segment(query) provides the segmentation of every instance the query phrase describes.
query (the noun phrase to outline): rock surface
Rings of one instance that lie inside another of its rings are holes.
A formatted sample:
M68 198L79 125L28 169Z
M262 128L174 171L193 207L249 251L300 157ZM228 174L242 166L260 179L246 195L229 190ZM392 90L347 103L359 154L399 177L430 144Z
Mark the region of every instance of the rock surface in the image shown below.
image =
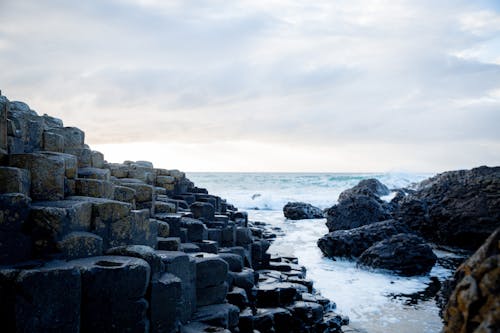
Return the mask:
M477 249L485 240L500 224L500 167L481 167L470 170L465 170L445 172L422 182L415 193L404 198L397 209L397 217L428 240L441 244L450 245L473 250Z
M492 333L500 331L500 228L498 228L475 253L458 268L454 275L452 284L455 286L444 312L445 326L443 330L444 333L466 332L479 332Z
M309 219L323 218L324 217L323 213L321 209L317 207L315 207L310 204L302 202L288 202L283 208L283 212L285 217L292 220Z
M428 244L421 238L411 234L398 234L376 243L363 252L359 259L359 264L377 268L391 270L401 275L408 276L424 274L428 273L434 265L437 258Z
M400 233L407 233L411 231L406 225L395 220L389 220L385 221L379 222L348 230L339 230L328 233L318 240L318 246L324 254L329 257L338 257L357 258L368 248L378 242Z

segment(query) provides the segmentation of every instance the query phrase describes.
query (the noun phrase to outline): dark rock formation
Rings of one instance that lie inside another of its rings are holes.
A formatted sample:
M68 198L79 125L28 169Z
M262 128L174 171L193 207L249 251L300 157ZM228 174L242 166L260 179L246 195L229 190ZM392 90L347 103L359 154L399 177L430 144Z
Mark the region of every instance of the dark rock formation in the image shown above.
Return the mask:
M500 228L498 228L474 254L459 267L455 273L450 286L452 291L449 301L445 309L444 314L445 325L443 333L468 332L479 332L492 333L500 331Z
M441 244L456 246L467 249L477 249L484 241L500 224L500 167L480 167L470 170L465 170L446 172L422 182L415 193L406 197L402 200L396 213L397 217L428 240Z
M318 240L318 245L325 256L332 257L338 257L357 258L367 249L374 244L397 234L410 232L410 229L406 225L395 220L389 220L385 221L379 222L348 230L337 230L325 235Z
M369 179L362 180L355 186L342 192L339 196L339 202L349 198L350 197L361 195L378 197L390 194L389 188L378 180L373 178Z
M332 324L338 316L327 310L325 299L300 295L313 292L312 281L305 279L305 269L297 264L297 259L273 258L267 252L273 232L248 220L248 215L205 189L196 187L181 171L156 168L148 161L108 163L102 153L91 150L85 143L85 133L77 128L63 126L62 121L46 115L39 116L22 102L10 102L0 95L0 318L3 332L186 332L254 332L248 327L261 327L264 318L271 319L266 329L270 332L340 332L341 325ZM258 309L267 302L282 305L288 309ZM271 289L270 300L260 292Z
M324 217L323 213L321 209L313 206L310 204L302 202L288 202L283 208L283 212L285 217L292 220L309 219L323 218Z
M390 206L374 195L354 194L351 196L347 196L336 205L326 210L327 226L329 231L353 229L365 225L390 219L392 218Z
M432 251L431 247L421 238L411 234L398 234L375 244L362 253L359 259L360 264L376 268L387 269L402 275L407 276L424 274L429 272L435 263L437 258Z

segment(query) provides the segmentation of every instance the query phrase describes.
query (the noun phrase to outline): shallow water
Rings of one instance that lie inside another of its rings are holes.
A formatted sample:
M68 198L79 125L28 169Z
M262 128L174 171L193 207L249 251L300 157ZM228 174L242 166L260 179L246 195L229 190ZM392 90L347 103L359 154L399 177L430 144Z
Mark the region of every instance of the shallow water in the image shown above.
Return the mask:
M401 277L385 272L358 268L353 261L343 260L336 261L324 257L316 244L317 240L328 231L325 225L325 219L290 221L285 219L282 212L283 205L289 201L305 201L322 208L329 207L335 203L340 192L355 185L362 179L375 177L391 188L407 186L430 176L421 174L265 174L239 173L194 173L187 176L199 186L205 187L212 193L222 196L241 209L248 210L250 220L266 222L273 228L282 228L269 250L270 254L291 255L299 257L299 263L307 268L308 277L314 281L315 288L337 304L337 312L349 316L351 322L350 327L360 332L379 333L394 332L423 333L440 332L442 325L433 297L425 296L426 288L434 286L436 280L443 280L453 273L451 269L436 265L428 276L412 277ZM452 256L452 254L442 251L435 251L438 256Z
M384 272L374 271L358 268L353 261L343 260L334 261L323 256L316 244L316 240L328 232L323 219L291 221L284 218L281 211L249 210L249 216L252 220L265 222L282 229L284 235L279 235L270 248L269 253L274 254L298 256L300 264L306 266L308 277L314 281L314 286L326 297L336 302L338 312L349 316L351 322L350 326L362 332L406 332L410 333L415 332L439 332L442 327L442 323L438 313L438 309L433 298L426 300L419 300L417 304L411 304L411 296L395 296L399 295L411 295L425 290L431 282L431 277L442 279L451 275L452 271L436 265L428 276L422 277L401 277ZM442 251L439 255L449 255Z

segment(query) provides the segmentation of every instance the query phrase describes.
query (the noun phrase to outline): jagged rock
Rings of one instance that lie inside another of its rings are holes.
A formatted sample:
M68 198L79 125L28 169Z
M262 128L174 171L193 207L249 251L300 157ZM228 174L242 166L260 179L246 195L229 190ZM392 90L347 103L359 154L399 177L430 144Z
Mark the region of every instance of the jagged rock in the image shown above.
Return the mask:
M465 170L446 172L422 182L415 193L406 197L401 202L396 214L399 218L427 239L440 244L451 245L467 249L477 249L484 241L500 224L500 167L480 167L470 170Z
M103 242L102 238L94 234L86 232L71 232L63 237L61 241L57 242L57 250L61 252L64 258L69 260L93 256L97 256L102 255L102 246Z
M411 234L398 234L389 238L376 243L361 254L359 258L359 263L363 265L390 270L402 275L407 276L418 275L427 273L431 270L435 263L437 258L428 244L421 238Z
M92 151L88 148L64 148L64 153L72 155L76 157L78 161L78 167L81 168L91 167Z
M323 218L323 211L320 209L309 204L302 202L288 202L283 208L283 212L285 217L292 220L309 219Z
M367 249L374 244L397 234L404 233L409 233L410 229L406 225L395 220L386 220L388 221L377 222L360 227L348 230L337 230L325 235L318 240L318 246L324 254L329 257L343 257L354 258L358 257Z
M85 136L84 132L78 128L74 127L52 127L51 131L62 136L64 140L64 148L83 148L84 144Z
M465 332L479 332L492 333L500 331L500 233L500 228L498 228L473 255L460 266L455 273L452 282L452 293L446 306L444 313L445 326L443 330L444 333Z
M42 151L39 153L47 156L56 158L61 159L64 163L65 176L69 179L75 179L77 176L78 166L78 162L76 157L72 155L63 153L55 152L50 152Z
M10 167L4 167L0 166L0 193L21 193L29 197L30 191L30 174L28 170L18 168Z

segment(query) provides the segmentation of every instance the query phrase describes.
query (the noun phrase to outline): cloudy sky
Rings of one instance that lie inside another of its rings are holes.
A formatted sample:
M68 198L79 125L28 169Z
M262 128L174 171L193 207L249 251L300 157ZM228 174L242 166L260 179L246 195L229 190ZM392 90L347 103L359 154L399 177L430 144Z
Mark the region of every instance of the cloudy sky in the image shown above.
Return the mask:
M78 126L86 132L87 143L104 153L109 161L150 159L157 166L194 171L414 171L434 172L483 165L500 165L500 1L421 0L407 1L314 1L274 0L223 1L129 0L124 1L0 0L0 89L9 99L25 101L40 114L46 113L62 118L67 126Z

